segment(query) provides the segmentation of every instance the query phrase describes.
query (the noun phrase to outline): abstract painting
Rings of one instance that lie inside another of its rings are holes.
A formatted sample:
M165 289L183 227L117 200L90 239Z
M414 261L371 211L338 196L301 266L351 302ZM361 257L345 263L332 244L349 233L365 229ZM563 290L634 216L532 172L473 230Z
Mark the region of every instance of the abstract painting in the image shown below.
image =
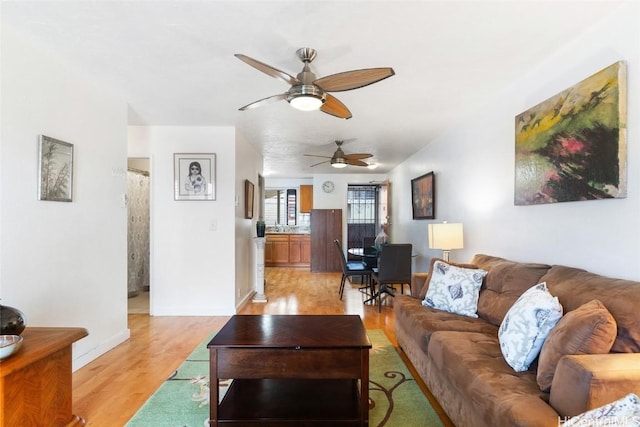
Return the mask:
M626 197L626 65L621 61L615 63L560 93L516 116L515 121L515 205L528 205L587 200Z
M413 219L435 219L435 179L434 172L430 172L426 174L411 180L412 208Z

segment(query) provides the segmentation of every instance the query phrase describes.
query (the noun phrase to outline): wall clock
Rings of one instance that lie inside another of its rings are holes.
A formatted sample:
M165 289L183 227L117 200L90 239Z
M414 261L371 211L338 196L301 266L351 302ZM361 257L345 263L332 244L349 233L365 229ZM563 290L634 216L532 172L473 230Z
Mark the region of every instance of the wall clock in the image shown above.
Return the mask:
M331 193L334 189L335 187L333 182L331 181L326 181L322 184L322 188L325 193Z

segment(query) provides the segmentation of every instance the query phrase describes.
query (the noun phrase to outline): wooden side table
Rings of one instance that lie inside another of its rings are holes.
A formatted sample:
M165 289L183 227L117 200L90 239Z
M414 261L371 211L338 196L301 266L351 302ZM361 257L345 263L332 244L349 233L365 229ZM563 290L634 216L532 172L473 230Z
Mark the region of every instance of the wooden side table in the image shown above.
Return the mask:
M0 427L22 427L27 426L50 427L67 427L84 425L86 421L72 413L72 343L88 335L87 329L81 328L49 328L27 327L22 334L24 341L19 351L10 357L0 362Z

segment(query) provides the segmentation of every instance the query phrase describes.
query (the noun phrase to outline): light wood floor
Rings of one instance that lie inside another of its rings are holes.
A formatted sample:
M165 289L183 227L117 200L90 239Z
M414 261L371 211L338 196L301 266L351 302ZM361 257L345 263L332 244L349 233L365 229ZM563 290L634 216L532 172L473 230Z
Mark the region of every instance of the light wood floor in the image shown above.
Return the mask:
M73 375L73 412L85 418L88 426L102 427L123 426L165 380L210 332L222 328L228 317L159 317L142 314L129 314L130 339L77 371ZM260 304L250 302L239 309L239 314L356 314L361 316L367 329L382 329L393 344L397 346L395 335L395 320L392 307L392 300L383 305L382 312L378 313L377 306L363 305L363 294L357 290L360 285L347 283L343 299L339 300L338 291L340 273L310 273L306 268L267 268L265 274L267 283L265 291L269 302ZM452 426L424 385L418 381L425 393L441 416L446 426ZM416 378L417 374L409 364Z

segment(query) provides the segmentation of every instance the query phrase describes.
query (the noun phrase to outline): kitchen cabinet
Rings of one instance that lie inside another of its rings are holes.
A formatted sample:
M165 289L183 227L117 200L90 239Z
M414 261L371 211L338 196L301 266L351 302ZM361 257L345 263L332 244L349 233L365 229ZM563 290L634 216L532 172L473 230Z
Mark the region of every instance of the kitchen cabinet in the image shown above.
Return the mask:
M270 235L272 234L266 236L265 249L265 265L284 265L289 263L289 235L284 234L282 235Z
M310 213L313 208L313 185L300 185L300 213Z
M267 234L265 245L265 266L310 266L310 236L307 234Z
M310 235L289 235L289 265L310 265Z

